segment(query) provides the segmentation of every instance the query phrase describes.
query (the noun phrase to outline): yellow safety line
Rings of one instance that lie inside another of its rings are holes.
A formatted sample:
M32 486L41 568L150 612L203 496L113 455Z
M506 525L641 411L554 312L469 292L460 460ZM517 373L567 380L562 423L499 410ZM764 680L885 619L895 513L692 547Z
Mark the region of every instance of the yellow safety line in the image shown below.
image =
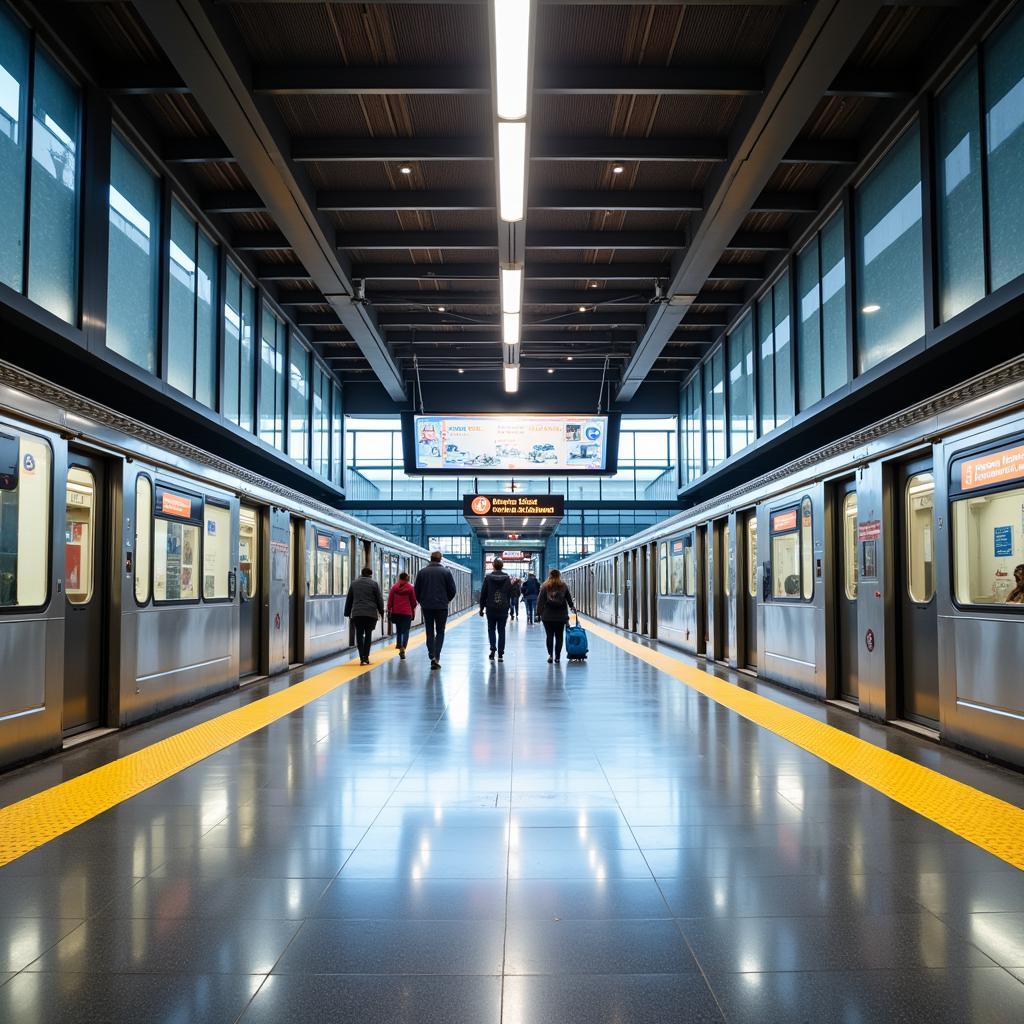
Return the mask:
M119 804L318 699L398 654L392 647L369 667L351 661L188 729L51 788L0 809L0 867L3 866ZM449 629L471 618L471 612L451 621ZM421 646L425 641L422 633L410 641L410 648Z
M811 717L711 675L672 656L645 647L598 626L591 620L587 626L597 635L678 680L712 700L807 751L899 803L1019 869L1024 870L1024 810Z

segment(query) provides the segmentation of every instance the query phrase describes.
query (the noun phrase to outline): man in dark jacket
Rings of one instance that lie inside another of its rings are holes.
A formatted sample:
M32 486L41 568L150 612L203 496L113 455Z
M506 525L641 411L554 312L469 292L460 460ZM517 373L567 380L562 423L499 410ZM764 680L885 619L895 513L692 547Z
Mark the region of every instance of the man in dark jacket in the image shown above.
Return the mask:
M511 578L503 572L503 562L499 557L493 560L493 571L485 577L480 594L479 603L480 617L486 614L490 652L489 659L494 660L496 652L498 662L503 661L506 635L506 624L511 602L512 586Z
M372 635L378 619L384 615L384 605L380 587L372 577L373 569L367 566L362 569L360 577L353 581L347 594L344 613L353 623L360 660L360 665L368 665Z
M449 605L457 593L456 583L450 570L443 566L441 552L436 551L431 554L431 562L417 573L414 590L417 600L422 609L426 635L426 646L432 669L438 669L444 640Z
M531 571L522 585L521 594L526 606L527 618L528 624L533 624L535 620L535 613L538 596L540 589L540 584L536 577L535 573Z

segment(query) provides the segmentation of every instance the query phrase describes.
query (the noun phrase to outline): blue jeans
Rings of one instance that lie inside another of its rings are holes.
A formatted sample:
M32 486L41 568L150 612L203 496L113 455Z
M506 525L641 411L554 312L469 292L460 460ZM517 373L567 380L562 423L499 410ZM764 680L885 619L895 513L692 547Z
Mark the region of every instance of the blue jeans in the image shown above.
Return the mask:
M404 648L408 645L412 616L406 615L396 615L392 614L390 619L395 628L395 639L396 647L400 648Z
M524 600L526 607L527 618L529 623L533 623L535 619L535 613L537 601L536 597L526 597Z
M486 614L489 643L492 651L497 650L498 654L503 655L505 647L507 615L507 611L500 612L488 610Z

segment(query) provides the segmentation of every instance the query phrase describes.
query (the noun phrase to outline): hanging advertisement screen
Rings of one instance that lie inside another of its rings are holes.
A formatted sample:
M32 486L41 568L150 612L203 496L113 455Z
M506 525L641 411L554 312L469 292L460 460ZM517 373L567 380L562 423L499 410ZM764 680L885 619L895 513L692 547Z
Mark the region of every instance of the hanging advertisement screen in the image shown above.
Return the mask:
M537 476L615 473L617 466L619 415L587 414L425 414L403 413L403 447L406 472L416 474L448 474L470 476L519 474Z

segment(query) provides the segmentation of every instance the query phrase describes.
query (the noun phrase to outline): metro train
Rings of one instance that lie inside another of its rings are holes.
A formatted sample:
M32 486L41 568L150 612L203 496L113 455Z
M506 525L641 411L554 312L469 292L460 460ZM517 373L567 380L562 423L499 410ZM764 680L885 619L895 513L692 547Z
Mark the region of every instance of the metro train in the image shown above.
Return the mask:
M41 756L107 729L124 727L239 686L241 682L345 651L354 642L343 604L352 573L369 564L385 592L403 570L413 576L429 557L427 551L5 363L0 365L0 769ZM458 584L452 612L468 607L472 599L470 570L446 560Z
M677 646L691 655L795 689L1018 768L1024 767L1024 356L1018 358L587 557L563 571L581 608L597 620Z

